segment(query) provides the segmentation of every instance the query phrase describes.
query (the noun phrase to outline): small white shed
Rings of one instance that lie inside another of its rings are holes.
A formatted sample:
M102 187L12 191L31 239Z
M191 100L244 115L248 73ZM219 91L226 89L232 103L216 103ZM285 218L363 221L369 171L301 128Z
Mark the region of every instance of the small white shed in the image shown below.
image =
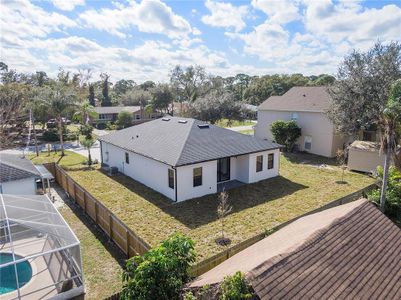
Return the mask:
M356 140L348 147L349 151L348 160L348 169L356 171L366 172L368 173L372 172L376 172L378 166L384 166L384 155L380 154L380 146L377 142L362 141Z

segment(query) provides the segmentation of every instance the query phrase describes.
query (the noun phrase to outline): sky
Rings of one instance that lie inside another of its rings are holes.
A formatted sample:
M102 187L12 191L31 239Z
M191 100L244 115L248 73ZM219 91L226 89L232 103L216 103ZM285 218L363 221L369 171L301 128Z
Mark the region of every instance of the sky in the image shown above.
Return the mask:
M1 59L11 68L21 72L45 71L52 77L62 68L74 72L90 68L94 74L92 80L96 80L102 71L111 75L111 80L130 79L138 83L150 80L157 82L168 82L170 70L176 65L203 65L210 74L224 76L235 76L238 72L253 75L302 73L307 75L327 73L335 75L342 59L354 49L366 51L378 40L387 43L391 41L401 41L401 0L388 1L330 0L253 0L246 1L188 0L163 1L157 0L118 1L92 0L50 0L46 1L14 0L0 0Z

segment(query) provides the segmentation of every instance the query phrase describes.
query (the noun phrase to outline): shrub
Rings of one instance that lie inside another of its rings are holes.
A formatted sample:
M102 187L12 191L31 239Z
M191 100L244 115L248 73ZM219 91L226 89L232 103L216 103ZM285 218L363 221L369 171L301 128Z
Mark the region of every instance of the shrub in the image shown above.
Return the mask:
M118 114L116 124L117 125L119 129L126 128L132 125L133 119L132 115L130 112L126 111L122 111Z
M389 170L389 176L386 194L385 210L384 211L386 215L397 220L401 223L401 172L397 170L394 166L391 166ZM379 205L380 201L380 189L376 189L368 194L368 199L374 202ZM383 167L378 167L377 171L379 180L383 178Z
M180 234L176 234L162 243L159 247L149 250L143 257L135 256L127 261L126 268L123 273L123 287L121 299L136 299L141 300L166 299L179 299L180 291L182 287L189 279L189 267L195 260L194 244L192 240Z
M224 281L222 283L220 289L221 289L221 293L220 300L236 300L251 299L252 297L251 289L246 281L245 277L242 272L237 271L234 275L225 277Z
M280 144L285 146L285 150L288 151L292 151L295 143L297 139L301 136L301 129L297 124L295 121L285 121L279 120L272 123L271 128L272 133L276 142Z
M91 139L92 137L93 126L92 126L88 124L84 124L86 125L81 125L80 129L79 130L80 134L84 135L86 139Z

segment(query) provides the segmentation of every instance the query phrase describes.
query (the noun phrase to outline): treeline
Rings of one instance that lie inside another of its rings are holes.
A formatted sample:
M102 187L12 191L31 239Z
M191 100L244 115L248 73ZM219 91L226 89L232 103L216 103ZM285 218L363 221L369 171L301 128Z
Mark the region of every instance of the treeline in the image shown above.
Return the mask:
M159 112L193 117L213 123L223 118L234 120L241 120L246 114L244 103L258 105L270 96L283 94L293 86L316 85L329 85L335 81L335 77L324 74L317 76L305 76L301 74L253 76L242 74L226 78L209 74L203 66L191 66L184 68L178 65L169 72L169 81L165 83L158 83L151 81L140 83L127 79L122 79L113 83L109 74L103 72L96 81L91 70L80 70L74 73L60 70L56 77L52 78L42 71L31 73L20 73L0 61L0 86L1 108L0 133L2 137L2 147L10 141L12 136L15 141L24 129L30 113L34 120L43 124L49 119L54 118L59 120L63 117L70 118L81 110L88 110L88 106L114 106L119 105L126 106L131 105L140 106L142 110Z

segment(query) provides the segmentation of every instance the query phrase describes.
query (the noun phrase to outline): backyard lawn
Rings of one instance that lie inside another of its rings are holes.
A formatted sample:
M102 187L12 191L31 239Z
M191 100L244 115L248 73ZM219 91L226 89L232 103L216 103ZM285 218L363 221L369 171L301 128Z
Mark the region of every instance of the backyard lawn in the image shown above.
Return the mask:
M341 178L341 170L330 160L310 155L293 155L281 156L280 176L253 184L243 186L229 191L229 201L233 208L232 212L225 220L225 232L234 245L259 233L269 230L277 225L371 184L375 181L367 176L346 171L344 178L346 184L337 183ZM215 241L220 235L221 226L216 217L217 195L207 196L175 204L162 195L133 180L128 177L121 175L110 177L99 169L68 171L74 179L108 207L117 216L152 246L156 245L174 233L179 232L186 234L194 239L198 256L198 260L202 260L224 250L224 247L217 245ZM60 162L68 166L67 159L63 158ZM327 164L323 168L316 164ZM75 158L70 160L76 162Z
M231 120L230 123L228 119L222 119L215 123L216 126L224 127L228 127L245 126L254 125L257 123L250 120L242 120L244 121Z

